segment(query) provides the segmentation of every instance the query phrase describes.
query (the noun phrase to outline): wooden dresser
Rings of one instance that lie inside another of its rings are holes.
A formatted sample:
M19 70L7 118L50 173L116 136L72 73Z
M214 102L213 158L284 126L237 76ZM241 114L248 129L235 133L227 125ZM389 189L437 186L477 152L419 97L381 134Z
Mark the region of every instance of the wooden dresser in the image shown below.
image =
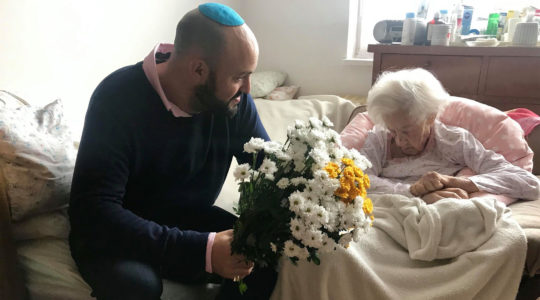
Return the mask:
M373 72L373 83L382 71L419 67L424 68L434 73L451 95L473 99L504 110L521 107L528 108L540 115L540 47L525 48L519 47L460 47L426 46L376 45L368 45L368 52L374 53Z

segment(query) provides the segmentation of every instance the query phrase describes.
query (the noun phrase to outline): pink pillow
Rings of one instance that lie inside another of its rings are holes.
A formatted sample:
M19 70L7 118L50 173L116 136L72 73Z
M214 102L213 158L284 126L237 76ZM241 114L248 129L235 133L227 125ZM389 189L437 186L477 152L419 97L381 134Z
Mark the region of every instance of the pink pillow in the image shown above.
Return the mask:
M532 164L533 152L529 147L524 137L524 133L519 124L509 117L503 112L490 106L468 99L457 97L452 97L452 101L445 110L439 117L440 121L448 125L458 126L468 130L483 144L486 149L490 149L504 156L509 162L522 168L528 171L532 171L533 162Z
M340 133L342 142L345 147L350 148L361 149L367 137L368 132L373 128L374 124L368 116L367 111L362 113L358 113Z
M532 171L533 162L532 164L533 152L529 147L524 137L524 133L519 124L509 117L503 112L490 106L468 99L457 97L451 97L450 103L438 118L443 123L449 125L462 127L470 132L482 143L485 148L490 149L502 155L511 163L528 171ZM360 149L362 146L367 136L367 132L373 127L373 123L369 118L367 113L361 113L356 116L344 129L341 133L342 142L346 147L351 148ZM501 201L507 204L514 202L516 200L500 195L494 195ZM466 168L457 175L468 176L472 175L472 171Z

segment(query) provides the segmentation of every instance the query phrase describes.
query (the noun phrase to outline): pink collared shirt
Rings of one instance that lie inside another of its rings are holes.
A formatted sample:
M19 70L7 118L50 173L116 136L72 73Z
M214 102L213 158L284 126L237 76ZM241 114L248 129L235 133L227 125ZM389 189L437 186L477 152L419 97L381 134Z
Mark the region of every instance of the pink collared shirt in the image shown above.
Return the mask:
M191 115L183 111L173 103L168 100L163 90L158 76L163 73L168 62L168 61L158 64L156 64L156 60L155 58L157 53L171 53L174 49L174 44L159 43L152 50L145 58L143 62L143 69L146 76L153 87L160 97L166 109L172 113L174 117L191 117ZM211 260L212 248L216 234L215 232L211 232L208 237L206 250L205 269L207 273L212 273L212 264Z

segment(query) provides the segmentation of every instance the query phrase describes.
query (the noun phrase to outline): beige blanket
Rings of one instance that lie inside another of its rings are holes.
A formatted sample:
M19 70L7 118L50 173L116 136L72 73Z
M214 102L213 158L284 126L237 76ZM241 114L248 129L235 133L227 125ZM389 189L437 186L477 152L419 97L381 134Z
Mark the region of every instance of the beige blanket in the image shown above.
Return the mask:
M373 195L375 216L374 226L358 243L354 243L346 250L342 249L321 257L321 265L317 266L311 263L301 262L296 266L286 259L281 260L278 280L272 299L452 299L514 299L521 279L526 251L526 241L523 231L511 217L511 211L494 199L472 199L468 201L449 199L442 200L432 205L427 205L417 198L409 198L397 195Z

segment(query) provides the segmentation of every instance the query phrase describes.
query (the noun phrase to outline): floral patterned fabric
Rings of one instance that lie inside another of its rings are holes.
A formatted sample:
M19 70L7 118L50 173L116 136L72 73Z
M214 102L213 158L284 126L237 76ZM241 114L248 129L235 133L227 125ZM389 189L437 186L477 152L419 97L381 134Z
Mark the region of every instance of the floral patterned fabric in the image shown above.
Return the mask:
M69 193L76 154L71 134L64 120L61 101L56 100L42 108L27 106L2 105L6 101L0 101L0 167L2 178L5 182L6 191L10 204L12 219L16 221L41 213L54 210L67 204L69 200Z

